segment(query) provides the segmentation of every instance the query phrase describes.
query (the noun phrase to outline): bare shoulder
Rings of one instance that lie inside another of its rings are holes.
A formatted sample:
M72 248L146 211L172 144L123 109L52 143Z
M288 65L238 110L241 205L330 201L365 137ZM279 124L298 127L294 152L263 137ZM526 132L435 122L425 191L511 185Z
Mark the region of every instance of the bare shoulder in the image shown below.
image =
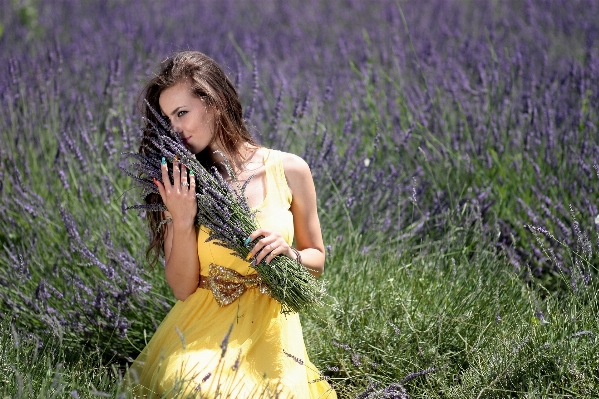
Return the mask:
M286 179L293 196L297 199L296 195L304 196L314 192L314 183L309 166L305 160L295 154L282 152L281 154L281 158Z
M285 152L281 152L281 158L283 165L284 170L287 177L304 178L312 175L311 174L309 166L305 160L299 156L294 154Z

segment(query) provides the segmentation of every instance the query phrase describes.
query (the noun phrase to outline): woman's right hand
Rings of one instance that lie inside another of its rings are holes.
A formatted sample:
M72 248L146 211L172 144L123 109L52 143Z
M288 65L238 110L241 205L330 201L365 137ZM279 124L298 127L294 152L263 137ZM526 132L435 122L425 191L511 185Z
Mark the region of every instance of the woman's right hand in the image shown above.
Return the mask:
M161 166L163 183L154 178L154 182L158 188L161 198L173 220L173 224L188 227L193 227L197 210L197 205L195 187L195 177L192 171L189 174L189 180L186 166L176 161L173 164L173 184L171 184L168 174L168 165L163 157Z
M155 179L154 181L158 188L162 199L167 208L164 213L164 217L171 217L173 222L165 226L164 241L165 269L165 275L167 282L173 291L175 298L184 300L196 291L198 286L200 266L197 250L197 235L194 223L197 212L197 203L195 194L195 176L190 172L188 184L188 172L184 165L174 162L173 167L173 183L170 182L167 165L163 157L162 166L161 165L163 184Z

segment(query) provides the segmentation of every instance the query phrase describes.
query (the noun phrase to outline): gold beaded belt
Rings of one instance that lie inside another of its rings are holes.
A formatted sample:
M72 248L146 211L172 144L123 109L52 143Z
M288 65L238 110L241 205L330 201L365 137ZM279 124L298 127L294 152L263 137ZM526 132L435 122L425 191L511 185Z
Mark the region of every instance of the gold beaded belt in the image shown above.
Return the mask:
M240 297L247 289L258 288L262 294L270 295L270 291L258 274L253 274L244 276L232 269L210 263L208 276L200 275L199 284L199 288L207 289L212 291L213 295L219 306L225 306L231 303Z

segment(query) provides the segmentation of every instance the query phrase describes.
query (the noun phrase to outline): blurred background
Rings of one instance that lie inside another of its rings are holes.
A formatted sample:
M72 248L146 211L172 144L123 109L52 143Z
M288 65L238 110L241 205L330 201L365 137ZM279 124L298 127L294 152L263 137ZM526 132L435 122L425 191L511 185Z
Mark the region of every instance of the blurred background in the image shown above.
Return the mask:
M302 155L310 164L317 188L321 222L328 253L325 277L331 297L329 306L302 317L309 355L343 397L596 397L598 380L596 266L598 204L599 2L592 0L558 1L341 0L337 1L70 1L0 0L0 310L2 317L1 393L10 397L86 397L127 395L120 384L122 373L150 337L174 301L160 268L148 268L144 255L149 236L141 214L125 209L141 200L120 168L126 166L125 152L138 149L141 121L137 106L141 88L167 56L179 50L200 50L221 63L240 92L247 122L260 144Z

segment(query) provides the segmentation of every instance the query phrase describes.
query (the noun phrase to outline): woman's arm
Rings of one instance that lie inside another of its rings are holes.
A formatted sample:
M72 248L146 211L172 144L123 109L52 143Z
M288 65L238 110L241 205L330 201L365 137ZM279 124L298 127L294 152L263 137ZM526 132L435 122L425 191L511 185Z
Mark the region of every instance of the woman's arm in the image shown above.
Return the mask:
M292 193L291 211L293 215L294 233L297 249L301 257L301 263L316 277L320 276L324 270L325 253L316 206L316 193L311 173L308 164L301 158L293 154L283 153L283 165L288 185ZM278 232L272 229L264 228L257 230L250 235L249 240L252 241L261 235L265 237L258 241L251 251L257 263L265 259L267 264L277 255L284 255L292 259L296 259L296 254Z
M195 292L198 287L200 266L197 249L197 234L194 224L190 226L184 223L179 223L173 219L174 221L165 225L166 230L165 234L164 249L166 264L165 271L165 275L167 282L171 288L176 299L183 301L190 295ZM165 217L171 217L167 210Z
M301 255L302 264L316 277L320 276L324 272L325 253L320 224L317 212L317 200L315 187L309 166L302 158L293 154L283 153L283 165L288 185L292 193L291 211L293 215L294 227L294 235L297 248Z
M168 176L167 164L163 162L162 169L163 184L158 181L155 181L163 201L168 210L164 212L164 218L172 218L172 222L165 225L166 229L164 243L164 250L166 263L165 272L166 279L176 299L183 301L198 288L200 266L197 250L197 234L194 222L197 211L197 204L195 196L195 177L190 173L189 184L185 166L176 164L173 167L173 185Z

